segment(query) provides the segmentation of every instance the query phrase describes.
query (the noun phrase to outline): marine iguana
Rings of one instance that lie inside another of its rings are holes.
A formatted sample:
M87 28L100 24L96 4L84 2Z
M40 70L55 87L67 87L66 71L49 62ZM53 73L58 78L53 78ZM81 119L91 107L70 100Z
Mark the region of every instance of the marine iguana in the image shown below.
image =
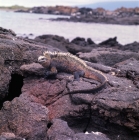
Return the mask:
M57 52L53 52L47 51L43 53L43 56L40 56L38 57L38 61L44 68L48 69L47 70L45 74L46 77L52 75L56 75L58 71L63 72L71 73L74 74L74 80L78 80L79 82L80 77L83 77L96 80L101 83L100 85L96 87L91 89L79 90L68 92L71 93L92 93L90 92L94 93L98 91L99 91L104 88L107 82L107 77L101 72L92 68L92 67L87 66L85 62L79 58L69 53Z

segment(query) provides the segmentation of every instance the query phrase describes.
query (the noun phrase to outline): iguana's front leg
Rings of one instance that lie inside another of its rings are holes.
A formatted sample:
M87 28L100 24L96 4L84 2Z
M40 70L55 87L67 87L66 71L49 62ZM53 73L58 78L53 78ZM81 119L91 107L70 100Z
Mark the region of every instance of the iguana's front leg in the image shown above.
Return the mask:
M51 67L50 71L46 70L45 74L45 78L49 77L50 76L55 76L57 74L57 70L56 67Z
M83 72L85 71L77 71L73 73L74 75L74 79L75 81L79 81L81 76L82 77L83 77L85 73Z

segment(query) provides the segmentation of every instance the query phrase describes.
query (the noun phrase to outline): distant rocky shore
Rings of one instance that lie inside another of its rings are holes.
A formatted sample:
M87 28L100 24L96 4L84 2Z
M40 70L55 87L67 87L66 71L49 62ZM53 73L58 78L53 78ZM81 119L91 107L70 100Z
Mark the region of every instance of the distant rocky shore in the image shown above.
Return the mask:
M139 42L134 42L130 44L124 45L119 44L116 37L108 39L96 45L91 38L86 39L78 37L72 40L71 42L63 37L54 35L44 35L36 37L34 40L17 36L12 30L5 29L0 27L0 140L21 140L25 139L32 140L91 140L122 140L126 139L135 140L139 139L139 84ZM45 69L39 64L37 62L38 57L45 51L52 51L69 52L83 59L89 66L102 72L107 76L108 80L106 88L96 94L87 93L89 94L80 93L67 95L67 91L89 88L95 87L98 83L96 81L84 78L81 78L80 82L73 81L73 75L59 72L55 78L44 79L44 73Z
M102 23L113 24L130 25L139 25L139 7L133 8L124 8L124 7L117 9L113 11L109 11L102 8L93 9L89 8L68 7L64 6L57 6L55 7L34 7L30 9L26 10L19 10L15 12L19 12L35 13L48 14L65 15L67 15L71 17L69 18L61 18L55 19L53 20L64 21L81 22L87 22L92 23L90 22L97 23Z

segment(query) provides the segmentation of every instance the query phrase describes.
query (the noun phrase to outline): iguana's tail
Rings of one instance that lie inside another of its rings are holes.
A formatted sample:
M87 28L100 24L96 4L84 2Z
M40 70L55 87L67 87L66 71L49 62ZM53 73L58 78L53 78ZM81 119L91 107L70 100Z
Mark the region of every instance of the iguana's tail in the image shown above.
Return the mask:
M105 88L107 81L108 81L106 76L101 72L92 68L88 66L85 71L84 77L87 78L96 80L97 81L101 83L97 86L91 89L80 90L72 91L69 93L74 93L72 94L77 93L95 93L103 89L104 88Z

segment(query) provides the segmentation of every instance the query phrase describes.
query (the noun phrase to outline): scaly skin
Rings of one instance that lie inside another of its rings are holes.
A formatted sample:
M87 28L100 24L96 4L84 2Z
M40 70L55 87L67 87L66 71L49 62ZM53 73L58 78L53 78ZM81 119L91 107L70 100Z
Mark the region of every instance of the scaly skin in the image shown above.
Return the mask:
M41 56L38 58L38 62L44 67L48 70L51 70L46 72L47 76L52 75L58 74L56 73L60 71L63 72L65 72L74 74L74 76L75 80L79 80L80 75L81 76L87 78L96 80L101 83L100 85L96 87L91 89L81 90L72 91L69 93L86 93L91 92L93 93L99 91L104 88L107 82L107 78L103 73L88 66L87 66L85 62L77 57L69 53L53 52L51 52L47 51L43 53L43 56Z

